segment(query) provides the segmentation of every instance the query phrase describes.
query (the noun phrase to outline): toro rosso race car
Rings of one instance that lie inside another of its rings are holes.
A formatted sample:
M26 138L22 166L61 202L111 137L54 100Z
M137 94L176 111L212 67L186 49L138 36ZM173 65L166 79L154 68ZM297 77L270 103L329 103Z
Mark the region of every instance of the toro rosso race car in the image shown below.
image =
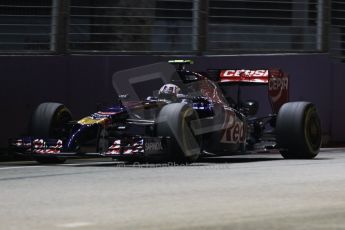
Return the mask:
M234 70L230 69L218 70L209 70L207 74L202 74L188 70L185 66L192 64L192 60L174 60L167 63L162 62L117 72L112 76L113 85L118 95L118 100L111 106L78 120L73 120L70 110L62 104L49 102L40 104L33 113L28 137L10 139L10 147L14 152L30 155L40 163L62 163L69 157L102 156L126 161L165 162L192 162L205 155L228 155L262 150L275 149L285 158L297 158L308 159L313 158L318 154L321 143L321 125L315 106L309 102L288 102L289 84L288 75L280 70ZM241 95L242 86L253 86L266 84L272 111L268 116L257 117L258 102L254 100L242 100ZM234 97L225 97L224 90L229 85L238 86Z

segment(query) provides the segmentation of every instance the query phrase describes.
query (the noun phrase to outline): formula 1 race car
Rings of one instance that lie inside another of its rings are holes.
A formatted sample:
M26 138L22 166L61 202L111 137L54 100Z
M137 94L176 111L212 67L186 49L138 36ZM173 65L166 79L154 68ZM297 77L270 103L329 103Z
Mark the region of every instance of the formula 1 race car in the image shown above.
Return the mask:
M205 75L188 70L185 66L192 64L192 60L174 60L167 63L162 62L117 72L112 76L113 85L118 95L118 100L114 105L76 121L72 119L72 114L63 104L50 102L40 104L33 113L28 137L10 139L10 147L15 153L28 154L41 163L62 163L69 157L102 156L126 161L165 162L193 162L201 156L210 154L221 155L228 155L255 151L259 148L278 150L284 158L297 158L308 159L313 158L318 154L321 143L321 125L315 106L309 102L288 102L288 75L280 70L210 70ZM258 102L254 100L241 100L241 89L243 85L249 86L260 85L267 85L269 98L273 113L263 117L257 117ZM223 91L228 85L237 85L237 98L224 96Z

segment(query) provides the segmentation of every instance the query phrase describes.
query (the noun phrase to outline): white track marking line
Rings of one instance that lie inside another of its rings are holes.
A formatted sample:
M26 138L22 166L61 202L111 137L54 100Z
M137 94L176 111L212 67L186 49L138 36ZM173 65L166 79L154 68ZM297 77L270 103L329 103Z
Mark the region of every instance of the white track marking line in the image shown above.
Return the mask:
M69 228L77 228L89 226L94 225L93 223L85 222L75 222L73 223L69 223L57 225L58 227Z
M49 167L47 166L18 166L14 167L0 167L0 170L4 170L15 169L25 169L23 168L27 169L34 168L45 167Z

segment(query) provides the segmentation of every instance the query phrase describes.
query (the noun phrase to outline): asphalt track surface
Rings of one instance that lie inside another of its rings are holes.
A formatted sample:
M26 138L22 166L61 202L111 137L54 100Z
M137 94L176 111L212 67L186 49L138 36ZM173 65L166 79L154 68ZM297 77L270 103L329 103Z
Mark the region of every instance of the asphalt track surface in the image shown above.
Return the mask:
M113 229L265 229L304 229L308 230L323 229L345 229L345 149L324 149L315 160L284 160L277 154L258 154L206 159L188 166L142 165L127 165L109 160L92 159L86 160L72 160L63 165L42 166L30 161L22 162L0 162L0 229L8 230L15 229Z

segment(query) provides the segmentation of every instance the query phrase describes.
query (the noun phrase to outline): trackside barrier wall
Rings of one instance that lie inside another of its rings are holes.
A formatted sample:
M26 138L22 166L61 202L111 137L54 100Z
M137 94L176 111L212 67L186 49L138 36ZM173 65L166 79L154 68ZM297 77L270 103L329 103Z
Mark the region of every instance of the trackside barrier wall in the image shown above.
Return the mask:
M93 112L103 104L109 104L115 100L116 94L111 85L111 78L114 72L124 69L171 59L176 59L176 57L160 56L0 56L0 62L1 76L0 81L1 89L0 93L1 111L1 118L0 147L6 147L8 138L17 136L26 132L31 112L39 103L47 101L60 102L65 104L70 108L76 119ZM345 141L345 121L343 117L345 110L343 104L345 100L345 93L343 88L345 84L345 64L336 62L325 54L311 54L309 55L275 55L231 56L193 57L195 64L190 68L200 71L206 71L206 69L237 68L241 69L270 68L279 67L290 74L290 97L292 101L303 100L315 102L321 117L324 134L330 137L332 141ZM254 89L247 94L260 101L267 101L267 94ZM262 115L269 112L269 103L262 103L260 108Z

